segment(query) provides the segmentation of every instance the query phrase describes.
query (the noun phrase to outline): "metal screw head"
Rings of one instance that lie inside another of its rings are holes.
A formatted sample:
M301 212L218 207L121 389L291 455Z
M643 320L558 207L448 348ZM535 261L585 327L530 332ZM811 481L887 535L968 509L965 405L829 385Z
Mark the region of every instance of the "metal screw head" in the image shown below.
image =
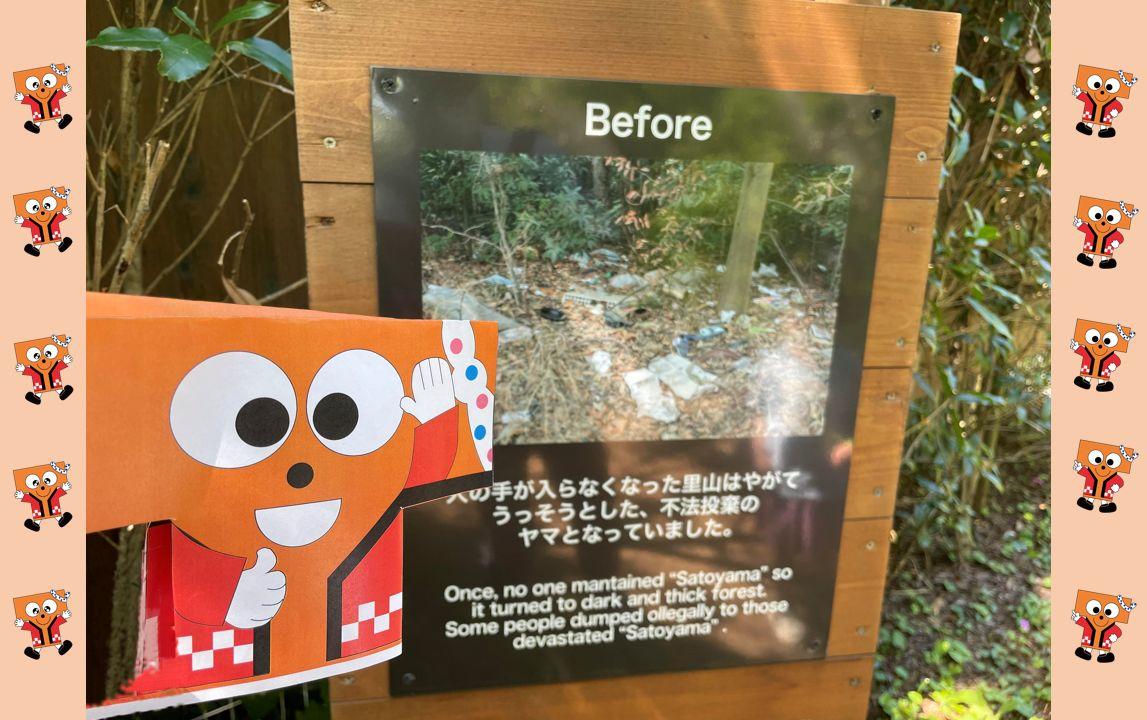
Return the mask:
M883 488L881 487L877 487L873 489L873 495L876 497L882 497L883 493Z
M917 161L922 163L928 159L928 154L924 151L919 151L916 156Z
M862 636L866 635L867 631L867 626L858 626L856 629L856 633L858 636Z
M328 137L324 137L322 141L325 148L328 149L333 149L337 147L338 143L337 139L333 137L329 136Z
M904 348L906 345L906 339L903 337L901 337L896 340L896 344L898 348Z
M876 545L875 541L870 540L866 542L865 547L866 550L871 551L875 549Z
M898 393L889 391L885 395L885 400L891 402L898 400Z
M934 53L939 53L942 48L941 44L937 40L930 45L930 51Z
M399 92L401 88L401 82L398 77L391 76L383 78L380 83L380 87L383 92L389 94L395 94Z
M856 677L852 677L849 681L849 685L854 688L858 687L861 683L860 678Z
M416 676L412 673L407 672L402 675L401 680L402 684L408 686L412 685L415 682Z
M323 12L329 8L326 2L322 0L314 0L311 4L311 9L316 12Z
M880 107L870 109L870 116L873 121L879 121L883 114L883 111Z

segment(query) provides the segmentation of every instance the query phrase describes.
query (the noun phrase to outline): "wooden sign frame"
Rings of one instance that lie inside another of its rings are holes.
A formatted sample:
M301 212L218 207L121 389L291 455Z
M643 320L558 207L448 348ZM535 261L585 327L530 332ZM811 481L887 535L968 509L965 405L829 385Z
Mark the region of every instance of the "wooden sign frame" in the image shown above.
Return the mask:
M869 1L750 0L739 3L697 3L690 0L582 0L576 3L540 0L428 0L392 5L363 0L291 0L290 7L311 308L374 315L378 308L371 143L370 66L380 65L544 76L892 95L897 99L892 140L827 656L826 660L396 698L389 697L385 666L332 679L333 716L339 720L363 718L537 717L685 716L726 717L756 714L766 707L771 718L863 718L867 709L873 657L876 648L905 420L934 224L960 21L959 15L880 7Z

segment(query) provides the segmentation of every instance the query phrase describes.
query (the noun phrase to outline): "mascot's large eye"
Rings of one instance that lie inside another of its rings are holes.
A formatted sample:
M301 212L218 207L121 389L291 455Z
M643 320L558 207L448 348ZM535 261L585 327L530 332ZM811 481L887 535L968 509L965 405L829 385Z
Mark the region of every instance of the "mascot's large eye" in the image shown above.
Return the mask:
M42 607L43 612L50 615L55 613L57 609L56 603L52 600L44 600Z
M227 352L207 358L186 374L173 395L170 411L170 425L175 439L184 452L203 464L218 468L238 468L258 463L273 454L282 444L293 426L296 410L294 389L285 373L268 359L250 352Z
M43 87L49 89L54 87L57 83L57 79L55 75L51 73L46 73L42 80Z
M57 207L57 203L54 197L49 196L44 198L42 202L42 206L44 210L49 212L53 211Z
M41 481L39 477L35 474L26 475L25 484L29 489L34 489L40 486Z
M1095 74L1091 74L1087 79L1087 85L1090 89L1094 90L1098 90L1103 86L1103 82L1101 78Z
M41 352L38 348L32 347L34 348L29 348L26 352L26 358L31 362L35 363L39 361L41 357Z
M26 211L30 214L35 214L39 212L40 208L40 204L36 200L32 199L26 202L25 207Z
M59 353L59 350L57 346L53 344L47 344L43 350L44 357L48 359L53 359L57 357Z
M1085 335L1085 339L1088 344L1096 344L1100 341L1101 335L1097 329L1091 328L1086 331Z
M1118 342L1118 338L1115 333L1109 332L1103 335L1103 344L1108 347L1114 347Z
M1115 93L1119 88L1119 82L1117 78L1109 78L1106 82L1104 86L1107 91L1111 93ZM45 85L47 85L47 75L45 78Z
M1120 456L1116 453L1110 453L1106 459L1106 464L1110 467L1114 469L1119 467L1120 463Z
M1088 210L1088 217L1094 221L1098 222L1103 219L1104 215L1103 211L1099 206L1095 205L1096 206L1091 206Z
M1110 618L1114 618L1119 614L1119 610L1118 606L1114 603L1107 603L1103 609L1104 615Z
M400 377L390 361L371 351L359 349L343 352L331 358L318 371L308 392L307 412L312 428L320 441L334 452L345 455L361 455L375 451L393 436L404 414L399 406L404 393Z
M43 472L42 481L44 485L49 487L55 485L57 481L57 477L55 473L51 471Z
M1087 602L1086 606L1086 610L1089 615L1098 615L1101 610L1101 605L1098 600L1092 599Z
M1094 466L1098 466L1102 464L1104 460L1104 457L1101 451L1097 450L1092 450L1088 456L1088 460L1090 464Z
M25 82L25 87L30 91L34 92L38 90L40 86L40 82L38 78L34 76L27 78Z
M39 614L40 610L40 606L34 602L28 602L25 607L25 612L28 617L33 617Z
M1107 211L1106 218L1107 222L1111 224L1115 224L1119 223L1122 218L1122 214L1118 210L1112 209Z

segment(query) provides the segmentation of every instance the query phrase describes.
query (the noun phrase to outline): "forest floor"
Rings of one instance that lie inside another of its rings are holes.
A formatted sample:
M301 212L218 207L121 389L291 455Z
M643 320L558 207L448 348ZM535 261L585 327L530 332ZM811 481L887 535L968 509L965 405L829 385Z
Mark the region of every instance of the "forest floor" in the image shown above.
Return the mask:
M913 559L893 568L887 587L874 679L871 718L938 718L961 717L1016 719L1045 718L1050 716L1050 624L1067 618L1050 619L1050 513L1046 497L1041 501L1030 496L1001 498L998 505L1008 509L974 521L976 544L970 563L920 567ZM1033 489L1036 496L1047 494L1046 483Z
M500 347L497 384L496 442L500 444L712 438L763 435L816 435L822 432L836 310L829 290L786 281L772 266L763 266L754 273L749 310L734 317L718 312L716 299L724 268L711 264L694 264L686 270L641 272L615 251L602 249L557 262L534 262L523 268L432 255L424 256L424 308L429 317L500 320Z

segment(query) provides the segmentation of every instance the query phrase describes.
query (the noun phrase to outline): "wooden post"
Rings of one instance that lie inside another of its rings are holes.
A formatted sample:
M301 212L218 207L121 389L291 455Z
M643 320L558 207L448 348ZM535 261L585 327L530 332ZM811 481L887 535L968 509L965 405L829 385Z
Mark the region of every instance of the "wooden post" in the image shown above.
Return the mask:
M767 207L768 197L774 167L773 163L745 163L742 185L732 231L725 272L719 292L718 306L720 310L741 313L748 307L753 273L761 231Z
M905 420L932 238L959 29L959 15L878 6L879 1L748 0L737 3L698 3L693 0L582 0L576 4L547 0L425 0L382 11L373 0L290 0L311 307L326 310L374 315L378 306L373 208L369 67L373 65L526 75L864 94L873 92L897 98L889 162L827 656L826 660L451 693L391 699L385 666L331 679L335 720L366 718L474 718L729 717L766 716L780 720L860 720L868 708L873 653L876 647Z

